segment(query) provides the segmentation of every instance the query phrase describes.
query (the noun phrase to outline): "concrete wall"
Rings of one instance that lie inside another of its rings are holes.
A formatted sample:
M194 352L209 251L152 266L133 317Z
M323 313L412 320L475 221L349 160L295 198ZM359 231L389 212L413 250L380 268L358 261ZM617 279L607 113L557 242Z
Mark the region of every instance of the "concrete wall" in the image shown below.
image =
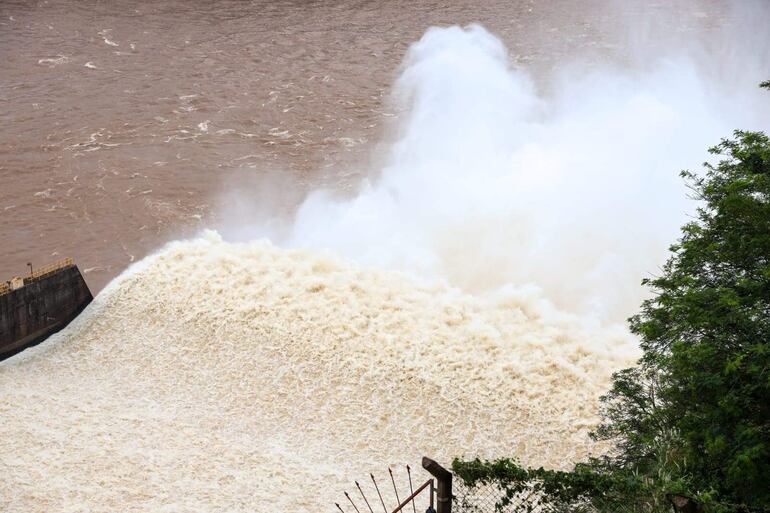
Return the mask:
M70 265L44 277L28 282L22 288L0 295L0 360L5 358L43 340L51 334L61 329L80 313L93 298L77 267Z

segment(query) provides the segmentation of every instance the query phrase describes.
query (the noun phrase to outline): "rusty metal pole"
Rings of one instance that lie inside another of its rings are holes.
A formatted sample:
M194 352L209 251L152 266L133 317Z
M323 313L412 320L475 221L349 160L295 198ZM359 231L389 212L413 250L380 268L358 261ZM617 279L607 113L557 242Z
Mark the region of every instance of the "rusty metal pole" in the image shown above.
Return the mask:
M437 505L436 513L451 513L452 507L452 474L435 461L427 457L423 457L422 462L422 467L435 477L437 482Z
M382 505L384 512L384 513L388 513L387 509L384 503L384 501L380 492L374 476L374 475L370 473L370 476L373 482L376 489Z

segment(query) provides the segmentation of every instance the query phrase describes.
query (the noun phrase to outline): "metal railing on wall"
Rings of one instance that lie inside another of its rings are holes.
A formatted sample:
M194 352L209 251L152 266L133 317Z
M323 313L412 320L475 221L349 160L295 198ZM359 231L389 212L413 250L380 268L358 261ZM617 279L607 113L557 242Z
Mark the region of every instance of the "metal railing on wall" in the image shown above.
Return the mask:
M73 265L73 258L66 258L36 269L33 269L28 277L25 277L25 281L32 281L46 276L63 268L68 266Z
M27 276L16 278L10 281L6 281L0 282L0 295L2 295L12 291L11 282L18 279L20 283L25 285L43 278L59 270L74 264L73 259L71 258L65 258L60 260L35 269L30 264L30 272Z

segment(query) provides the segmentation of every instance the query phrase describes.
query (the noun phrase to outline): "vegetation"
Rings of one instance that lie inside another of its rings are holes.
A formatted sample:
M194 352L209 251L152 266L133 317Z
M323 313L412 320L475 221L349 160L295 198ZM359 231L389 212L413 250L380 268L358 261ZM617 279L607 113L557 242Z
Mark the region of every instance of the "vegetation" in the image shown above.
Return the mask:
M506 492L505 502L534 487L544 501L563 511L671 511L668 493L694 497L706 511L770 511L770 140L764 133L736 131L732 139L726 139L709 151L722 159L715 165L705 164L705 174L681 173L696 198L702 202L693 221L683 226L681 239L671 247L671 255L659 277L642 281L655 295L643 303L640 313L630 319L631 330L640 337L643 356L635 367L615 373L609 392L602 398L602 423L592 435L597 440L611 441L615 448L611 455L581 463L570 472L525 468L508 459L491 462L455 460L453 468L468 484L497 482Z

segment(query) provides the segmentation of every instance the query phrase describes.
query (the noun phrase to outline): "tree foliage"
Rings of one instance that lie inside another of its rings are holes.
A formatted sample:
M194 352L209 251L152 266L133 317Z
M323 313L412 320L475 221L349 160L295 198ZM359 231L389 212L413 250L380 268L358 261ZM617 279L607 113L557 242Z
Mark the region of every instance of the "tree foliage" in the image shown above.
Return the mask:
M571 473L522 468L511 460L455 462L455 468L465 480L502 482L507 490L533 483L553 503L574 505L588 501L599 511L613 511L613 498L643 498L645 512L662 510L666 492L691 495L716 510L770 510L770 139L761 132L736 131L732 137L709 149L719 162L705 165L705 173L681 172L695 198L701 202L694 219L683 227L681 239L671 247L671 255L658 277L642 281L654 294L630 320L631 330L640 337L643 356L635 367L615 373L609 392L602 399L602 423L593 434L596 439L613 441L615 449L610 455L580 464ZM770 81L761 85L770 89Z
M682 173L704 206L698 209L697 219L683 227L683 238L671 248L673 253L659 278L644 281L657 295L643 304L641 312L631 319L631 330L641 338L644 355L634 374L654 376L656 384L641 391L625 385L618 376L605 403L606 420L597 433L601 437L620 440L628 462L642 468L651 460L649 452L663 432L677 430L670 442L695 492L715 494L727 500L770 506L770 283L770 141L763 133L739 132L710 150L723 158L716 167L706 163L706 175ZM634 408L641 402L648 410Z
M501 511L510 506L516 506L515 511L542 511L578 513L584 512L641 513L669 511L668 499L660 491L655 482L635 472L607 469L600 459L576 465L573 471L568 472L539 468L524 468L511 459L502 459L490 462L478 460L464 461L456 459L453 463L453 471L461 477L466 485L472 487L485 484L499 485L503 492L496 506ZM543 509L545 503L548 507Z

